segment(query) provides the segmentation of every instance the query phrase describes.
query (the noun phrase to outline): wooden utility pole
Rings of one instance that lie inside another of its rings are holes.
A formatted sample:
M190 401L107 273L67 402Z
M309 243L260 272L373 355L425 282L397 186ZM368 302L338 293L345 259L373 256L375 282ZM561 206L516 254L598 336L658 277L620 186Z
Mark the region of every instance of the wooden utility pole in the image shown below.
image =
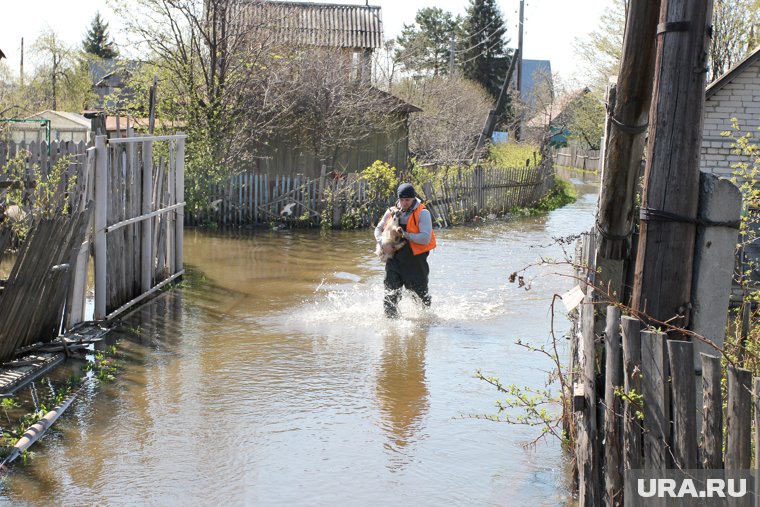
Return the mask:
M611 259L623 259L627 253L631 230L634 219L633 215L636 185L644 152L648 115L651 102L655 57L656 31L660 7L660 0L631 0L627 16L621 63L614 96L609 106L609 136L606 140L606 146L597 222L600 256Z
M700 146L702 137L707 55L709 47L709 27L711 23L712 0L662 0L659 23L657 27L657 49L654 88L651 110L639 243L634 276L633 307L657 320L683 326L688 325L698 200Z
M20 61L20 83L23 88L24 82L24 39L22 36L21 40Z
M655 57L657 23L660 9L660 0L631 0L628 9L620 68L616 85L608 95L608 115L605 144L605 154L596 225L597 243L598 247L596 265L601 271L600 276L601 284L622 299L625 268L624 262L628 255L634 221L635 198L644 151L649 109L651 104Z
M523 47L524 8L524 0L520 0L519 9L518 36L518 48L513 58L517 58L517 65L516 87L518 99L522 101L522 55L524 54ZM521 131L522 127L523 115L520 113L517 124L514 132L516 141L520 141L521 137Z

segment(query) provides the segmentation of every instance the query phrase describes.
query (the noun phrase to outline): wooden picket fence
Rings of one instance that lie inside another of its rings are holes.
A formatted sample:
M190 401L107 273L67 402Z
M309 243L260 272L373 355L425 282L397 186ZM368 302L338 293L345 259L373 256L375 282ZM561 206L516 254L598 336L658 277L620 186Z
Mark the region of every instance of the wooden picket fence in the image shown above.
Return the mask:
M580 265L589 267L577 271L578 276L588 279L571 344L571 372L573 423L579 504L583 506L608 505L624 505L624 474L631 470L703 469L750 470L753 449L760 449L760 432L751 433L753 414L756 428L760 428L760 378L753 379L749 371L728 364L726 390L721 386L721 358L717 349L715 355L700 353L701 377L695 375L694 344L688 341L669 339L667 334L643 327L639 319L621 315L618 306L606 306L606 324L603 330L594 330L594 313L601 311L594 297L593 238L588 234L576 251ZM723 419L723 399L728 401Z
M324 168L319 178L308 178L300 176L269 176L265 174L242 173L211 187L209 207L192 215L186 214L186 223L193 225L214 223L224 227L270 224L274 222L291 222L298 219L301 224L319 225L323 219L331 220L332 226L339 227L346 213L352 213L352 225L369 227L393 201L377 200L371 195L369 184L356 173L327 174ZM515 208L533 206L553 185L553 168L550 157L547 163L532 167L508 168L478 167L473 170L452 170L433 181L425 183L418 191L424 198L436 224L441 227L472 220L485 213L504 213Z
M575 147L568 147L555 150L552 155L555 165L564 166L593 171L599 171L601 168L601 150L586 150Z

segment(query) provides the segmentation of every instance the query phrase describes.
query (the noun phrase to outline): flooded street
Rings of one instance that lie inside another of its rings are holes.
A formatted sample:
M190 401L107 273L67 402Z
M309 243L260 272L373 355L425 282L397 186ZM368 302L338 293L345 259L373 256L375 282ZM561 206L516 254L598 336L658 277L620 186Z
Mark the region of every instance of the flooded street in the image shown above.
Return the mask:
M436 231L439 247L430 255L432 309L426 312L405 292L399 321L386 321L382 309L383 265L374 257L371 231L220 233L186 230L185 261L188 271L181 288L163 294L126 318L124 324L140 337L117 343L125 364L117 379L78 401L37 446L30 464L14 466L0 493L6 503L34 505L495 505L558 505L568 500L567 464L556 440L540 441L534 449L523 447L540 434L540 429L493 422L471 416L496 414L497 389L473 377L477 370L511 384L543 388L552 365L547 358L514 344L518 340L535 345L549 344L551 296L573 287L568 265L533 267L526 274L530 291L509 283L509 274L543 259L563 259L562 250L552 240L592 228L597 187L580 184L578 202L544 215ZM569 327L559 304L555 326L560 337Z

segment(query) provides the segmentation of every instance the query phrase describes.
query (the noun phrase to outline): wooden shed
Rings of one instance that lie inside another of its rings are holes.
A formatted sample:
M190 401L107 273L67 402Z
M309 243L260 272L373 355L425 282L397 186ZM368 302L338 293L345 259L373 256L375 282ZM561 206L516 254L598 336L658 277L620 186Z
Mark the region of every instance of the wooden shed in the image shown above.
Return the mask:
M72 141L76 143L89 141L90 121L80 114L62 111L46 110L23 118L23 122L10 124L8 139L15 142L30 142L55 141L63 142Z
M245 1L243 5L243 16L247 24L260 34L264 31L266 39L294 47L317 51L323 49L338 50L351 63L352 71L348 77L368 83L371 79L371 58L374 51L383 45L383 26L380 6L273 1ZM322 163L326 163L328 171L359 172L377 160L384 161L400 170L406 170L409 155L408 138L408 115L421 109L379 89L373 89L388 105L388 110L396 119L391 128L379 128L375 134L357 141L350 146L335 150L329 160L322 161L308 148L296 144L285 135L274 133L263 149L258 150L254 171L271 175L290 175L301 174L313 177L319 176Z

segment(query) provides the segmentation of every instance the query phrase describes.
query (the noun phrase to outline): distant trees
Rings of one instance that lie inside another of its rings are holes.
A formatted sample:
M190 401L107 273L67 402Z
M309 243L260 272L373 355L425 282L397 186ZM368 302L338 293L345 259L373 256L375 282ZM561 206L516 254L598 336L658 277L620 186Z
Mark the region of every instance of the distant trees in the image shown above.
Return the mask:
M708 82L714 81L755 48L760 41L760 0L715 0L713 10L713 35L709 55L709 69Z
M760 43L760 0L713 0L713 33L710 46L708 68L708 82L715 80L743 58ZM614 0L613 4L606 9L600 20L599 27L586 37L575 39L575 49L577 54L585 64L590 86L597 90L603 90L610 76L617 76L622 50L628 0Z
M118 51L108 32L108 25L101 17L98 11L94 17L83 41L82 45L84 52L105 59L112 59L118 56Z
M458 16L454 17L450 12L445 12L439 7L428 7L419 10L415 17L415 23L410 25L404 24L401 35L396 39L398 47L396 51L396 58L403 68L412 73L424 75L445 75L449 73L451 55L451 41L453 37L455 41L462 37L462 19Z
M606 117L604 105L600 98L587 88L574 94L567 103L560 120L560 124L570 132L570 138L578 141L579 146L589 149L600 150L601 139L604 134L604 122Z
M487 90L494 100L497 98L509 65L511 51L507 49L506 30L506 25L496 4L495 0L471 0L464 23L464 36L462 54L462 68L465 77L480 84Z
M34 74L28 81L27 88L24 93L26 97L26 107L33 109L50 108L54 110L64 110L79 111L85 107L92 96L90 79L86 68L82 66L78 54L61 40L57 33L51 30L46 30L36 39L31 48L32 55L37 59L37 66Z
M341 54L340 50L323 48L318 50L306 49L290 54L288 64L271 76L270 91L272 98L278 102L284 114L273 120L278 136L289 140L290 144L309 148L322 163L332 165L331 161L339 149L353 146L372 135L392 128L402 119L393 111L399 102L372 86L369 81L348 78L352 72L352 61Z

